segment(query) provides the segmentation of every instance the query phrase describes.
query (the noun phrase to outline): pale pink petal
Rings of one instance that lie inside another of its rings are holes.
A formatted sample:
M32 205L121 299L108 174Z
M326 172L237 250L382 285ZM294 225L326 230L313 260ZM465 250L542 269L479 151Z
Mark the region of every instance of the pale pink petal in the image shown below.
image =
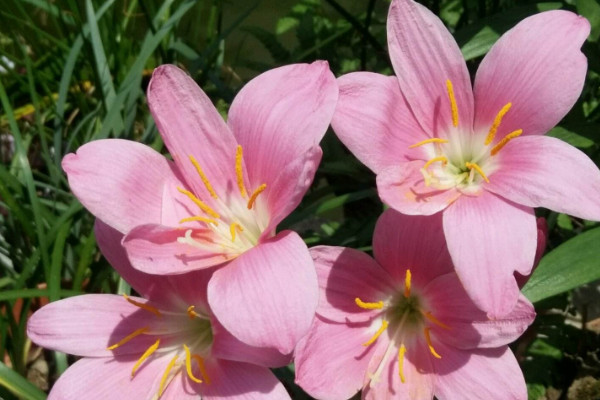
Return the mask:
M469 74L461 52L455 41L440 19L425 7L411 0L393 0L389 11L387 25L389 53L401 90L420 124L430 137L444 136L453 125L451 108L446 81L451 80L458 111L458 127L462 132L471 133L473 118L473 96Z
M313 262L304 242L295 232L285 231L247 251L225 267L216 271L208 286L208 300L214 314L224 327L240 340L252 346L273 348L284 354L290 353L300 338L307 333L314 316L318 301L318 284Z
M453 270L452 262L446 246L446 241L443 230L441 213L429 217L419 216L409 216L401 214L389 208L379 218L376 225L373 238L373 252L378 263L393 277L392 281L398 287L403 288L407 269L410 269L415 286L422 287L436 277L449 272Z
M500 166L490 179L490 184L485 188L517 203L531 207L544 207L555 211L569 214L581 218L600 221L600 170L583 152L556 138L540 136L514 138L498 154Z
M408 104L400 91L397 78L369 72L358 72L344 75L337 80L340 87L340 95L332 123L332 126L338 137L359 160L376 173L390 166L397 165L398 161L407 161L413 153L420 154L421 148L414 150L409 149L410 146L429 138L415 118Z
M539 264L544 254L546 248L546 244L548 239L548 228L546 218L540 217L536 219L537 225L537 244L536 253L534 261L534 265L529 275L522 275L515 271L515 278L519 287L522 288L527 282Z
M377 176L377 185L379 196L383 202L399 212L410 215L431 215L443 210L459 198L461 195L455 188L445 189L439 189L433 186L426 186L421 170L426 162L418 160L417 161L401 162L394 166L389 167L381 171Z
M504 346L499 348L485 349L474 351L466 351L455 349L439 342L435 350L443 357L433 363L436 372L435 395L441 399L450 399L455 398L457 393L461 393L459 398L467 400L473 399L522 400L527 399L527 391L523 375L513 354L508 347Z
M169 361L168 356L154 357L150 362L146 362L136 373L135 377L131 379L131 371L139 356L125 357L121 359L105 358L85 358L76 362L65 371L54 385L48 397L49 400L81 399L98 400L113 399L117 400L144 399L152 398L158 391L161 377Z
M228 124L238 142L243 147L245 163L252 189L266 182L268 188L273 184L282 170L293 160L303 157L305 153L318 144L325 133L333 115L338 96L338 87L334 76L329 69L327 62L318 61L311 64L294 64L269 70L253 79L245 85L235 98L229 110Z
M77 152L66 155L62 162L62 168L67 174L71 190L80 201L91 213L122 233L126 233L135 226L148 223L159 223L161 219L162 195L164 185L171 180L177 180L172 163L148 146L136 142L118 139L105 139L91 142L80 147Z
M105 357L111 357L116 354L143 353L156 339L143 334L112 351L106 349L143 326L147 326L153 315L129 303L121 296L105 294L89 294L65 299L48 304L39 310L28 320L27 333L30 339L40 346L67 353L82 356ZM140 302L144 299L135 298Z
M143 225L135 228L128 233L123 240L123 245L132 264L135 268L145 273L163 275L180 274L199 269L207 268L219 265L230 260L232 256L225 253L214 241L214 232L209 229L193 229L191 235L199 241L206 244L206 248L198 248L186 243L181 243L176 239L185 237L186 229L172 228L159 225Z
M378 310L366 310L357 306L355 298L359 298L364 302L386 301L395 290L392 278L368 255L360 251L349 248L328 246L318 246L309 249L315 264L320 290L318 314L326 319L338 322L363 322L373 318L378 314Z
M523 20L499 39L482 61L476 75L474 87L476 109L474 127L476 132L486 134L499 111L508 103L512 103L512 107L503 118L496 135L496 141L501 139L508 133L521 128L524 134L544 134L559 122L575 103L582 90L587 68L587 61L580 48L590 32L589 22L584 18L568 11L556 10L537 14Z
M524 274L529 273L533 265L537 242L537 233L535 217L532 209L508 202L488 192L482 192L478 197L464 196L443 213L443 223L449 251L453 259L456 271L466 290L477 306L487 312L491 318L499 318L511 311L517 302L519 290L513 275L515 271Z
M154 70L148 89L148 103L158 129L170 153L185 177L187 183L198 197L212 205L213 199L195 168L189 157L193 156L200 166L218 196L225 196L228 190L237 189L235 182L235 174L236 140L208 97L186 73L173 65L162 65Z
M316 318L309 334L301 340L296 349L295 356L296 383L312 396L316 398L332 400L345 400L351 397L361 389L368 365L376 348L376 344L367 347L363 345L373 336L373 332L369 329L369 324L355 324L351 325L327 322Z
M443 328L435 324L429 324L432 330L441 341L454 347L465 349L499 347L511 343L519 337L535 319L535 311L532 305L524 296L520 295L517 304L509 314L498 319L490 320L485 313L477 308L466 292L456 274L452 272L438 277L429 283L424 290L423 297L427 299L428 309L436 319L447 325L449 329Z

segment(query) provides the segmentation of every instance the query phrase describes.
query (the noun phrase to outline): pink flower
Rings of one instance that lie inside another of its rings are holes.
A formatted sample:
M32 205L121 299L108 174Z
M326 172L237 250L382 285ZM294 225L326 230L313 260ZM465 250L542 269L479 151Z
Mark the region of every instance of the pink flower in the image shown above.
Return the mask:
M199 399L271 399L276 400L289 398L285 389L266 366L284 366L288 360L272 350L254 348L241 343L226 331L213 316L205 293L211 272L204 270L182 275L164 277L145 274L132 268L120 243L123 235L98 221L96 225L96 234L101 250L116 269L143 297L91 294L74 297L51 303L35 313L28 322L28 335L36 343L45 347L83 357L63 373L50 392L49 399Z
M322 153L319 144L332 117L338 94L337 84L325 61L311 64L297 64L271 70L250 81L233 100L226 123L203 92L189 76L175 66L167 65L155 69L148 90L148 102L157 126L174 161L170 161L148 146L125 140L101 140L89 143L64 158L63 163L72 190L86 208L97 217L125 235L123 244L135 269L152 274L177 274L229 263L214 273L208 287L208 301L217 318L229 331L250 345L274 347L283 353L291 353L298 339L309 329L317 303L317 283L312 261L303 240L294 232L286 231L275 234L276 225L297 206L312 181Z
M310 249L317 268L321 293L317 317L311 331L297 346L295 358L297 383L315 398L331 400L347 399L363 388L362 397L368 399L450 399L527 399L527 393L524 379L517 362L507 345L521 335L535 317L533 306L521 295L510 314L501 319L489 320L484 312L478 309L463 288L455 272L446 246L440 213L431 217L403 215L388 209L380 218L375 229L373 243L374 259L354 249L322 246Z
M356 156L377 174L377 184L380 198L392 208L409 215L431 215L443 211L444 229L450 252L460 278L475 303L494 317L505 315L515 306L519 291L513 272L527 275L533 266L536 249L536 222L532 207L543 207L587 219L600 220L600 171L585 154L557 139L542 136L566 114L581 94L588 62L579 49L591 30L588 21L568 11L549 11L529 17L502 36L481 62L472 89L469 73L458 46L441 21L426 8L410 0L393 0L388 17L389 52L397 77L364 72L348 74L339 79L340 97L332 125L339 137Z

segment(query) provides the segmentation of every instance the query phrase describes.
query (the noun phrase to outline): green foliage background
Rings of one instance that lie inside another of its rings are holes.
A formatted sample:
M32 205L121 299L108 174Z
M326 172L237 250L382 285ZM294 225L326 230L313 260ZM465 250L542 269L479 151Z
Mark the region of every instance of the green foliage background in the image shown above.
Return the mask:
M284 1L156 0L2 0L0 16L0 399L45 399L47 390L74 359L64 354L39 349L25 337L27 316L47 302L83 293L127 293L129 289L98 252L92 230L93 218L70 193L60 162L63 156L89 141L111 136L140 141L164 152L164 147L149 113L144 93L152 68L164 63L174 63L186 69L209 95L224 116L234 95L248 79L270 68L284 64L326 59L337 76L357 69L392 74L386 48L385 25L389 0L288 0ZM513 347L525 373L531 399L600 399L600 292L600 227L595 223L539 209L537 215L547 218L549 239L545 257L523 291L535 304L538 316L534 324ZM580 13L592 22L592 32L583 49L589 60L589 71L582 97L560 125L549 133L578 147L600 164L600 4L595 0L544 2L505 0L423 0L424 4L440 16L455 36L473 74L482 57L501 34L525 17L543 10L562 8ZM323 140L324 157L313 186L298 209L279 227L296 229L309 245L326 244L347 246L369 251L375 221L383 209L376 193L373 174L353 158L330 131ZM309 399L293 382L293 366L275 370L295 399Z

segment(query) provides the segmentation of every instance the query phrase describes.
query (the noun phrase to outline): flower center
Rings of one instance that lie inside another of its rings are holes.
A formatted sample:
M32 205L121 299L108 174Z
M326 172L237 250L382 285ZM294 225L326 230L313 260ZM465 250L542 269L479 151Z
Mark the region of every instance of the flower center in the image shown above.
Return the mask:
M267 187L266 183L261 184L249 195L244 183L242 162L243 158L242 146L238 145L236 150L235 161L236 180L239 191L239 198L228 198L226 202L220 198L198 162L193 156L189 156L190 161L194 166L200 178L213 200L213 204L219 208L216 210L189 190L178 187L178 191L188 197L199 209L199 214L184 218L178 223L199 222L203 228L211 230L215 235L206 235L198 234L191 229L187 229L183 237L179 237L177 241L202 249L212 248L216 245L231 253L239 254L256 245L264 228L264 219L256 215L255 208L257 198Z
M123 295L126 301L154 315L156 324L144 326L134 331L116 343L109 346L107 350L114 350L124 345L140 335L151 335L158 337L154 343L145 350L133 367L131 373L131 379L135 377L136 372L146 360L150 358L155 352L174 352L175 354L168 364L160 380L158 392L154 398L160 398L171 380L185 367L188 376L193 382L210 384L210 380L206 372L203 355L207 355L213 340L210 318L206 315L196 312L194 305L190 305L185 312L176 312L161 310L149 304L139 302ZM197 372L195 374L192 367L195 362ZM175 344L170 338L176 335ZM161 348L161 338L163 342Z
M510 102L503 106L494 119L483 142L476 137L471 140L468 135L461 134L457 129L459 125L459 113L452 82L447 80L446 85L451 111L453 128L448 132L447 139L439 138L430 138L409 146L409 148L424 146L428 158L421 170L426 186L433 186L438 189L443 190L455 187L465 191L477 191L482 184L490 182L489 177L497 168L494 158L509 141L519 136L523 133L522 129L515 130L507 135L491 147L503 118L512 106Z

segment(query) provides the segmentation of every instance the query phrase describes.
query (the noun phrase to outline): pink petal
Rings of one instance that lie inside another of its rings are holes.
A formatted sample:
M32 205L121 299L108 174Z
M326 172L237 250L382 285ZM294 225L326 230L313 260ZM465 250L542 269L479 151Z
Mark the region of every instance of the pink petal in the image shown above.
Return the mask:
M360 251L349 248L326 246L318 246L309 249L315 264L320 289L319 304L317 311L319 315L329 320L339 322L362 322L370 320L378 314L378 310L370 311L358 307L355 300L357 297L366 302L372 302L385 301L394 291L393 280L371 257Z
M380 217L375 228L373 240L373 250L376 259L383 268L393 277L392 282L398 287L403 288L407 269L411 269L412 279L416 287L422 287L438 276L453 271L453 265L447 249L442 224L442 215L438 214L429 217L419 216L406 216L388 208Z
M62 162L62 167L67 174L71 189L75 195L90 212L124 234L137 225L148 223L159 223L161 219L161 210L163 186L171 180L177 181L172 164L151 148L136 142L117 139L106 139L88 143L79 148L77 152L66 155Z
M143 326L147 326L153 315L129 303L121 296L105 294L90 294L68 298L48 304L39 310L28 320L27 333L30 339L40 346L67 353L82 356L105 357L111 357L116 354L133 354L142 353L157 339L146 335L141 335L112 351L106 349ZM142 302L144 299L135 299Z
M508 347L504 346L498 348L469 351L458 350L440 343L435 350L443 357L433 363L437 374L435 390L435 395L441 399L453 398L460 392L460 398L467 400L474 399L520 400L527 399L527 391L523 375L514 356Z
M568 11L556 10L537 14L523 20L499 39L482 61L476 75L474 87L476 109L474 127L476 131L487 133L498 112L508 103L512 102L512 107L503 118L496 135L496 141L501 139L508 133L521 128L524 134L543 134L557 124L571 108L581 93L587 69L587 61L580 48L590 31L589 22L584 18Z
M151 224L139 226L130 231L122 241L133 267L145 273L163 275L180 274L196 270L216 266L228 261L232 256L225 253L212 241L213 231L206 229L194 229L191 237L207 237L207 248L203 249L194 247L188 244L177 242L178 237L184 237L186 229L174 228Z
M534 261L534 265L529 275L523 275L516 272L515 274L515 278L519 287L519 288L523 288L539 264L544 254L546 248L546 244L548 239L548 228L547 224L546 219L542 217L538 217L536 221L537 223L537 245L535 257Z
M402 213L412 215L432 215L444 209L458 199L461 195L455 188L445 189L438 189L433 186L426 187L422 173L421 175L420 169L424 166L425 162L418 160L417 161L401 162L395 166L389 167L381 171L377 176L377 186L379 195L382 201L394 209Z
M254 188L266 182L268 188L273 185L281 171L293 160L304 157L305 153L318 144L329 126L338 97L338 88L335 79L326 62L320 61L310 64L294 64L270 70L253 79L243 87L234 100L229 111L228 124L239 144L243 147L245 160L251 185Z
M478 309L468 296L460 281L455 273L450 273L438 277L429 283L424 290L423 297L427 299L427 303L436 319L449 326L450 330L444 329L434 324L429 325L440 341L455 347L463 349L486 348L505 346L518 338L525 331L535 318L535 311L532 305L524 296L520 295L517 304L509 314L498 319L489 320L485 312Z
M173 65L162 65L154 70L148 89L148 103L158 129L171 155L184 176L187 183L198 197L212 205L213 199L189 158L193 156L201 167L205 175L218 196L225 196L228 190L237 189L235 182L235 172L236 140L208 97L186 73Z
M290 353L300 338L307 333L315 313L318 301L318 284L313 262L303 241L295 232L285 231L247 251L227 266L216 271L208 286L208 295L209 303L215 315L225 328L243 342L252 346L274 348L283 354Z
M446 81L451 80L458 111L458 126L461 131L471 133L473 118L473 97L469 74L461 52L457 44L440 19L423 6L410 0L393 0L389 11L387 24L389 53L401 90L420 124L430 137L438 137L445 134L452 125L452 115Z
M477 306L487 312L490 318L499 318L511 311L517 302L519 290L513 275L514 270L526 275L532 269L537 243L537 231L533 209L508 202L488 192L483 192L477 197L464 196L443 213L443 223L449 251L453 259L456 271L466 290Z
M368 72L356 72L339 77L340 95L332 123L332 127L340 139L360 161L376 173L390 166L397 165L398 161L407 161L407 155L413 152L408 147L429 138L415 118L408 104L400 91L397 78Z
M490 179L490 184L485 187L501 196L528 207L543 207L585 219L600 220L600 170L583 152L556 138L540 136L533 137L519 137L508 143L498 154L500 166Z
M316 318L309 334L298 344L295 353L296 383L312 396L316 398L335 400L344 400L350 398L361 389L368 364L378 344L366 347L362 345L374 335L367 324L357 324L349 325L342 323L332 323Z

